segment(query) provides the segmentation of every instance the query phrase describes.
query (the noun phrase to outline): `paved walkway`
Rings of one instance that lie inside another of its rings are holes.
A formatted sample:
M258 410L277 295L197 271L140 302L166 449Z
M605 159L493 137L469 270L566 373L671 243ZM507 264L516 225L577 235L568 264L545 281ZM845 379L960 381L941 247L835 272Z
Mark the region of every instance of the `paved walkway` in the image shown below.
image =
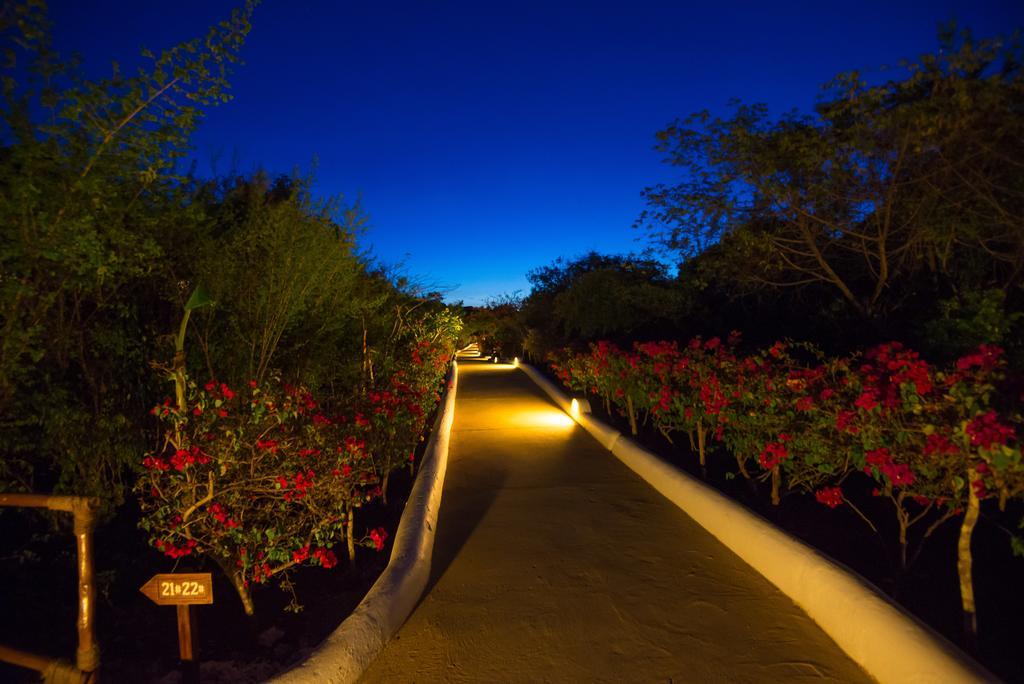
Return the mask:
M715 682L872 681L800 609L666 499L649 487L553 405L523 373L507 365L462 362L449 461L434 551L431 586L415 611L364 676L364 682L674 682Z

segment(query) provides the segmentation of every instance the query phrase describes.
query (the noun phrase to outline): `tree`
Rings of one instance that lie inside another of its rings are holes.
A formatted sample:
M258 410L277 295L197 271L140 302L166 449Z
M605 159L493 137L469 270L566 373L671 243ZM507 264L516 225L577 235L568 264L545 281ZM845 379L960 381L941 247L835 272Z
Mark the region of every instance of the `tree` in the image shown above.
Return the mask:
M904 65L906 78L871 87L854 72L840 76L828 85L814 115L792 113L772 122L764 105L736 105L731 115L720 119L701 111L657 133L658 149L683 171L683 181L673 186L654 186L643 191L650 206L640 222L666 251L681 260L695 259L714 244L726 245L733 260L732 271L748 283L761 287L804 288L815 283L829 287L865 319L899 310L920 286L942 295L980 287L1006 288L1019 284L1024 263L1024 183L1019 170L1024 160L1024 116L1020 107L1024 90L1020 44L992 40L975 42L968 33L945 32L941 52Z
M63 489L119 500L123 469L141 445L136 416L144 413L145 365L154 336L166 328L160 318L167 302L183 301L188 291L179 287L171 262L176 239L196 226L195 208L188 204L189 183L175 172L175 164L187 151L188 138L207 107L229 100L227 80L249 28L254 3L249 2L203 36L159 53L142 52L150 64L131 77L116 68L108 79L85 80L72 61L62 61L51 46L45 8L42 2L21 2L4 8L5 57L0 164L0 349L0 477L21 488Z
M682 309L682 299L663 263L629 255L602 255L593 252L572 261L560 259L551 265L533 270L527 276L533 287L523 306L524 321L530 330L531 352L540 359L551 349L563 346L570 340L584 342L601 337L615 337L637 333L643 328L671 325Z

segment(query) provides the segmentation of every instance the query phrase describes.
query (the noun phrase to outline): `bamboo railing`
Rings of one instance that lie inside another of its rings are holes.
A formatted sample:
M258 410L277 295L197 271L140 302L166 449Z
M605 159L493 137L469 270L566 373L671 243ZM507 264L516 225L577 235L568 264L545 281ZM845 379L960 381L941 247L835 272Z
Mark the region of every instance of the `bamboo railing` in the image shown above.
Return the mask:
M40 672L46 682L57 684L83 684L97 681L100 656L94 633L95 607L95 586L93 580L93 556L92 535L100 502L97 498L70 496L57 496L37 494L0 494L0 506L43 508L55 511L67 512L73 514L77 551L78 589L78 611L77 624L78 642L75 665L61 660L26 652L0 645L0 660Z

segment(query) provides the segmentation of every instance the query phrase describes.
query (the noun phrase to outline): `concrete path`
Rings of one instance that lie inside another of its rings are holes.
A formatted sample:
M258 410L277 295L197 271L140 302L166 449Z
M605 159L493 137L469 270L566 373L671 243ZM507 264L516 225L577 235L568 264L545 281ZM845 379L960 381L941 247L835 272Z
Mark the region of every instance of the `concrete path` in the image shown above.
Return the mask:
M667 500L649 487L551 403L521 371L504 364L462 363L447 473L434 552L431 583L418 607L364 676L364 682L715 682L872 681L798 607Z

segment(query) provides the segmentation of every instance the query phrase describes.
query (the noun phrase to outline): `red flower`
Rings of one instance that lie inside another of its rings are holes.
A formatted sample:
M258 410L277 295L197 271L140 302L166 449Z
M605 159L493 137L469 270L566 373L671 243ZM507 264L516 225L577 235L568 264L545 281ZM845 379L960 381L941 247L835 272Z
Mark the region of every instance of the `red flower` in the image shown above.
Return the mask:
M878 406L878 398L876 390L865 390L854 403L859 408L865 411L869 411Z
M916 480L915 475L908 465L895 463L888 448L883 447L866 452L865 459L867 464L864 469L865 473L872 475L877 471L889 479L892 484L897 486L910 485Z
M840 486L821 488L815 494L817 501L832 508L840 506L843 502L843 496Z
M970 436L971 444L987 450L994 445L1004 445L1009 441L1015 438L1015 431L1013 427L1000 422L995 410L990 410L984 414L980 414L967 424L965 430Z
M835 426L837 430L849 432L851 434L856 434L860 430L855 426L850 425L856 417L856 413L854 411L844 410L838 413L837 416Z
M319 561L320 565L326 569L332 568L337 565L337 560L335 555L330 549L318 548L311 554Z
M143 459L143 466L148 469L153 470L164 471L170 469L171 465L170 463L163 459L151 456L148 456Z
M989 371L993 369L1004 352L1002 348L993 345L981 344L975 353L964 356L956 362L957 369L961 371L967 371L973 368L978 368L984 371Z
M813 397L809 396L804 396L797 400L795 404L796 410L803 411L811 411L814 405L814 401Z
M923 455L928 456L937 455L949 455L956 454L959 450L957 446L946 436L938 433L927 435L925 445L923 448Z
M380 551L384 548L384 543L389 536L387 531L381 526L370 532L370 536L376 550Z
M779 465L784 460L790 456L785 445L781 442L768 443L759 456L759 464L766 470L771 470Z

